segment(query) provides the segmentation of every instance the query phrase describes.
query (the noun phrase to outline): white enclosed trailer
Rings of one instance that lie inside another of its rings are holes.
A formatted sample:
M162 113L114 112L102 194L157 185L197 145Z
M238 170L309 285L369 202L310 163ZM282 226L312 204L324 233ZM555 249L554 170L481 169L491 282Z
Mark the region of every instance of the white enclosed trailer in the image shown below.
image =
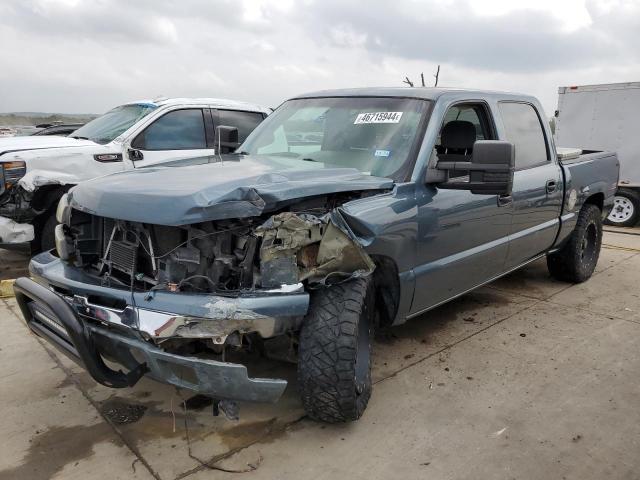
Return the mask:
M556 119L555 133L556 143L559 147L579 147L585 150L595 150L616 151L620 162L620 171L619 186L614 206L608 218L608 223L620 226L631 226L636 224L640 217L640 82L559 87L558 108L555 113Z

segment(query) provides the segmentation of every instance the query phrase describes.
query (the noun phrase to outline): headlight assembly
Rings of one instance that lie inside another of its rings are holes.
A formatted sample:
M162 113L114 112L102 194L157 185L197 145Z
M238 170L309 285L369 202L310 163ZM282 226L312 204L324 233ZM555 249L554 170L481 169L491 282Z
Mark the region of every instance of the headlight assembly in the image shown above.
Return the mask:
M58 255L61 259L66 261L70 260L75 253L75 248L73 243L65 233L64 229L66 228L65 226L60 224L56 226L54 235L55 241L55 245Z
M56 218L59 224L63 224L68 226L70 225L71 207L68 198L68 194L64 193L62 196L58 204L56 212Z

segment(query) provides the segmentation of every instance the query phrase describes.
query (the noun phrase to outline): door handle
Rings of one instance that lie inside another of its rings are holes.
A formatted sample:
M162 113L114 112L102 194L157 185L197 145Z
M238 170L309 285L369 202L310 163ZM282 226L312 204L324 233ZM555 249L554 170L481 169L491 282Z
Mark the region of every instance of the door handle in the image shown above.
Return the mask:
M498 198L498 206L506 206L512 203L513 199L512 195L499 195Z
M546 191L547 193L551 193L555 191L557 187L557 183L556 180L551 179L553 180L548 180L546 183Z

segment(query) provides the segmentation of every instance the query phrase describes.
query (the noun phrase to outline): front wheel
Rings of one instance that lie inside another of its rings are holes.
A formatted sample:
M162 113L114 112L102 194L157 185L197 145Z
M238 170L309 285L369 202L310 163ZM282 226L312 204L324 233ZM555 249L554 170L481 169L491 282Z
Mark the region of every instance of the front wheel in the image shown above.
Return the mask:
M310 308L302 326L299 343L298 384L304 408L308 416L316 420L335 423L357 420L365 410L371 394L371 347L373 336L373 322L374 302L371 277L356 279L312 292Z
M579 213L576 226L569 239L562 249L547 256L547 265L550 273L555 279L576 283L584 282L592 276L598 261L602 242L602 231L601 210L593 204L586 204Z
M624 189L619 189L614 198L614 205L606 220L606 223L613 226L626 227L631 227L635 225L640 218L640 194L632 190Z

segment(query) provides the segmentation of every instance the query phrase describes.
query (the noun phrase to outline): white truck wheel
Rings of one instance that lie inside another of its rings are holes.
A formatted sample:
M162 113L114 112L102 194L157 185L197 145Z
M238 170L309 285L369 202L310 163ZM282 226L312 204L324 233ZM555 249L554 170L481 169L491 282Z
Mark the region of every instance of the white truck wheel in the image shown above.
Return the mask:
M620 189L616 194L614 198L614 205L606 220L607 224L615 226L628 227L633 226L637 223L640 212L640 195L633 191L624 189Z

